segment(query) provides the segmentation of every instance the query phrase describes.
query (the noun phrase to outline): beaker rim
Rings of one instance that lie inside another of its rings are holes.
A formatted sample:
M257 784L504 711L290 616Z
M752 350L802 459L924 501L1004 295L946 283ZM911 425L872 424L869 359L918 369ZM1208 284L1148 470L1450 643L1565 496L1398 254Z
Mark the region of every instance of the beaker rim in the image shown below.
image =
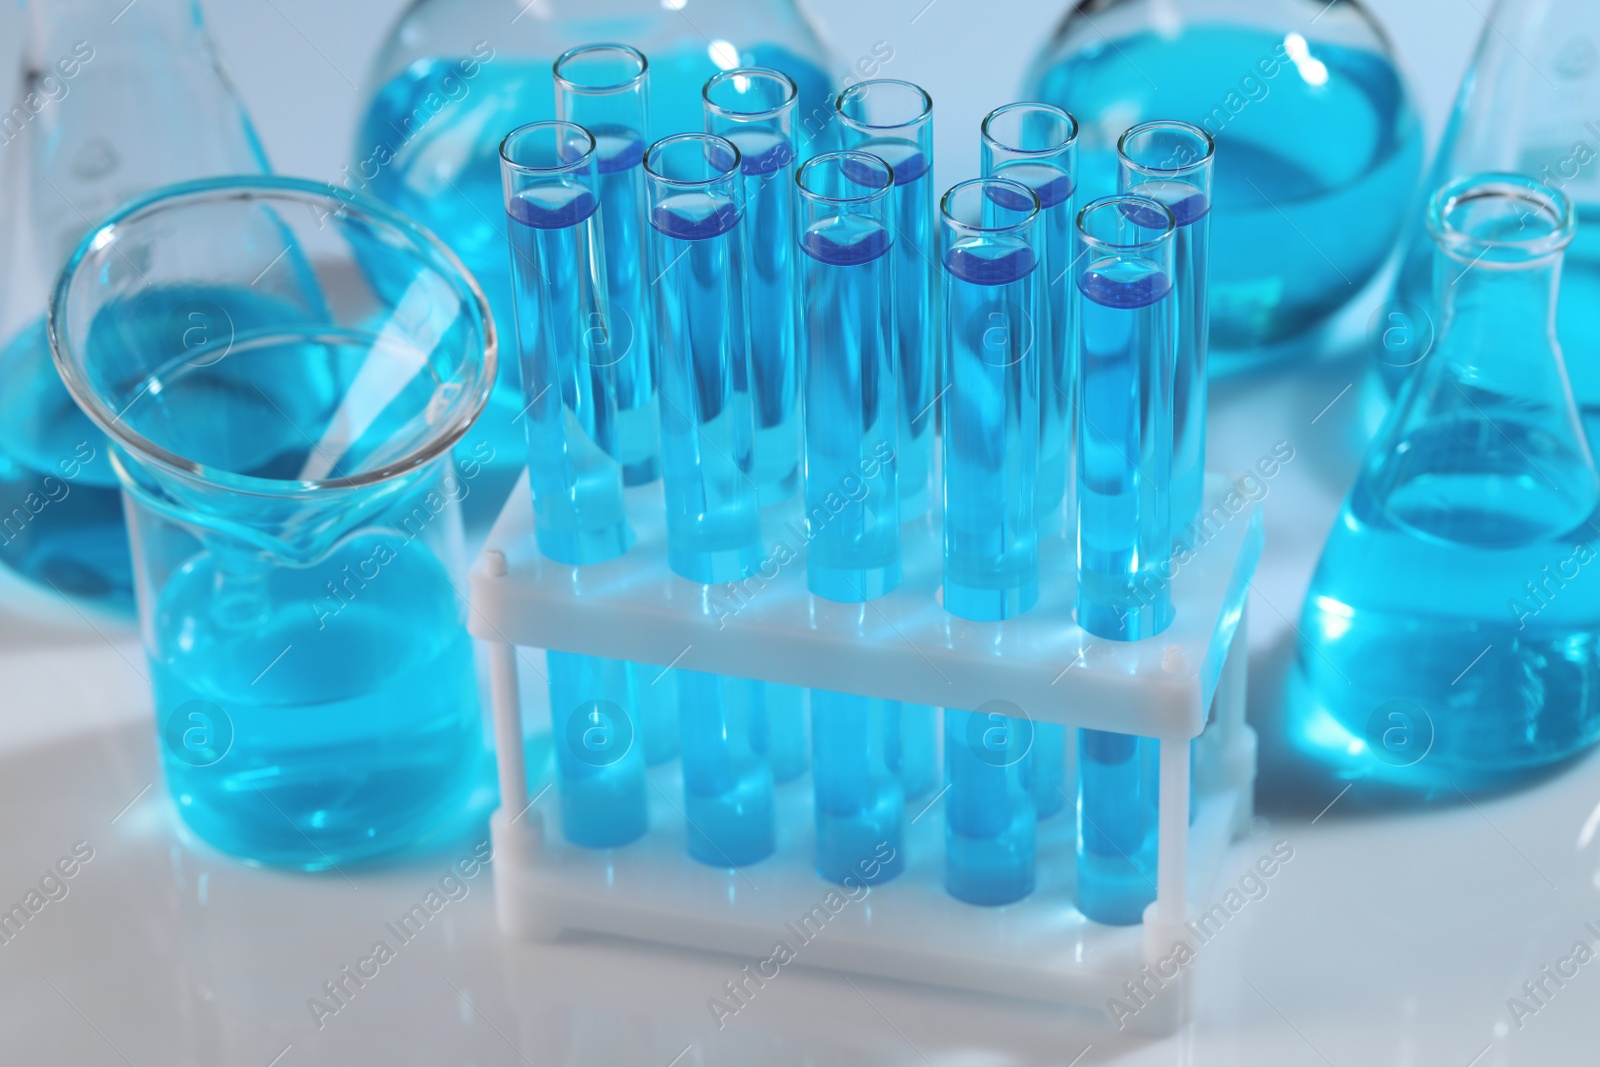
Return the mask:
M235 490L263 496L296 496L318 491L352 489L382 484L424 467L447 453L464 435L485 408L495 382L498 363L498 341L492 311L479 283L441 239L407 216L376 201L329 182L269 175L234 175L170 184L127 201L92 226L80 241L55 281L45 321L53 363L74 401L109 438L130 453L179 474ZM90 385L72 357L73 347L63 328L67 302L86 256L113 240L117 229L166 209L224 200L277 200L330 206L323 219L352 215L375 228L388 228L406 239L428 265L454 289L464 305L475 309L484 350L472 380L452 401L453 411L439 423L435 433L402 457L360 474L320 479L274 479L242 474L197 463L165 448L128 427Z
M1540 261L1563 251L1575 236L1577 223L1572 201L1566 194L1528 176L1511 172L1482 172L1453 179L1436 190L1429 199L1426 225L1436 245L1449 256L1492 269L1508 269ZM1545 216L1545 232L1515 239L1496 238L1458 228L1449 217L1456 208L1473 201L1492 199L1518 201ZM1515 260L1497 259L1494 253L1515 253Z
M926 123L931 115L933 104L930 94L918 84L901 79L874 79L855 83L840 91L834 98L834 107L841 121L859 130L883 131L901 129ZM892 87L899 90L910 90L910 99L920 100L920 108L917 113L896 121L887 123L874 123L847 115L843 106L847 98L864 97L870 90L878 87Z
M1119 160L1130 169L1141 174L1154 175L1181 175L1194 172L1210 165L1215 158L1215 141L1211 134L1202 127L1185 121L1172 119L1157 119L1140 123L1125 130L1118 138L1117 149ZM1191 161L1168 166L1150 164L1131 157L1127 147L1130 139L1157 131L1175 132L1194 138L1204 148L1198 158Z
M1037 101L1017 101L995 108L984 117L980 126L980 136L983 141L1012 156L1045 157L1056 155L1075 145L1079 137L1080 127L1076 117L1070 112L1056 105ZM1050 146L1039 148L1028 148L1003 141L991 128L991 123L995 120L1023 110L1048 114L1052 117L1065 122L1068 132L1064 139Z
M795 106L798 96L798 88L794 80L784 73L772 68L757 66L743 66L717 72L707 79L702 88L701 95L705 106L719 116L739 121L751 121L777 117ZM715 102L711 96L713 87L723 84L735 77L758 78L777 82L785 88L786 94L783 100L769 107L753 110L737 110Z
M581 95L600 95L616 93L636 87L647 77L649 66L648 58L638 49L632 46L615 42L595 42L570 48L559 55L552 65L552 76L557 86L569 92ZM638 68L635 73L618 82L592 85L576 82L564 75L562 69L569 61L582 55L598 54L607 51L623 54L636 61Z

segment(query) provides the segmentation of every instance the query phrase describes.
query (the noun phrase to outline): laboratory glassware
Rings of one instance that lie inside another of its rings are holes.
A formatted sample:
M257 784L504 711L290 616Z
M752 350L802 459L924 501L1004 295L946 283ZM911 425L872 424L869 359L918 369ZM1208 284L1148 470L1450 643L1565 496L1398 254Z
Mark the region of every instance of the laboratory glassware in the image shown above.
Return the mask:
M902 80L878 79L856 83L840 93L836 101L843 148L875 155L890 165L896 182L890 210L897 298L895 331L900 393L900 423L897 459L901 517L910 520L927 511L935 436L940 322L938 313L939 283L936 260L932 100L922 88Z
M951 896L969 903L984 905L1008 904L1026 897L1034 889L1036 868L1037 814L1030 785L1029 756L1035 740L1033 723L1007 702L998 701L972 712L944 709L944 725L948 791L945 796L945 887Z
M609 304L587 309L587 325L604 343L615 394L613 451L622 464L624 485L643 485L659 477L659 430L645 260L645 198L642 166L649 121L648 64L642 53L623 45L599 44L573 48L558 58L553 68L558 118L584 127L593 137L604 260L603 279L608 290Z
M1492 786L1578 753L1600 737L1600 569L1592 564L1600 531L1600 485L1555 334L1561 260L1578 224L1570 199L1532 177L1489 172L1455 180L1432 195L1427 224L1436 246L1434 289L1441 331L1432 351L1413 372L1370 449L1329 536L1303 608L1298 666L1313 715L1331 717L1354 747L1377 759L1372 770L1417 788Z
M1086 199L1116 191L1116 140L1132 125L1155 119L1179 119L1197 124L1216 140L1215 235L1211 263L1210 371L1216 375L1306 354L1338 311L1349 305L1387 259L1410 209L1424 151L1421 126L1387 36L1361 3L1348 0L1105 0L1073 6L1026 76L1024 96L1068 106L1081 122L1080 183Z
M512 335L512 301L499 214L498 142L509 129L533 121L557 117L550 69L567 49L611 40L636 47L648 57L654 105L645 144L668 134L702 129L699 89L717 71L750 64L782 70L800 87L801 134L826 138L832 135L831 104L833 67L808 19L788 0L693 0L693 4L655 0L551 0L507 6L494 0L416 0L397 18L370 72L344 184L392 204L439 234L459 255L487 292L504 336ZM466 444L488 439L506 473L520 465L521 434L514 420L523 403L509 360L489 409ZM882 61L875 49L866 70Z
M1173 454L1173 379L1176 342L1174 280L1175 215L1163 202L1120 193L1090 202L1079 215L1074 272L1081 408L1078 432L1078 624L1092 637L1120 641L1142 640L1164 631L1173 619L1170 582L1173 576L1170 486ZM1078 736L1079 822L1076 906L1092 921L1121 925L1137 923L1156 894L1156 777L1144 763L1156 758L1156 745L1125 734L1083 728Z
M1532 176L1572 201L1578 226L1561 268L1557 329L1571 383L1592 448L1600 439L1600 6L1580 0L1510 0L1493 5L1431 169L1427 188L1431 191L1458 177L1489 171L1509 171ZM1424 205L1419 204L1394 302L1382 309L1370 334L1379 367L1391 391L1425 358L1443 322L1433 299L1434 243L1426 229Z
M539 553L559 562L579 566L617 557L634 542L624 509L625 464L621 408L636 379L615 350L619 335L595 324L610 320L607 250L601 231L602 188L596 139L583 127L563 121L542 121L511 130L499 149L515 299L516 344L526 404L522 415ZM676 740L676 725L646 723L627 663L551 652L548 657L553 745L564 835L576 844L607 848L636 838L646 830L645 732L670 733L653 741L659 746Z
M941 198L939 256L944 313L945 387L942 392L944 527L943 605L950 613L973 620L1001 620L1028 610L1039 597L1038 536L1035 512L1040 444L1039 306L1042 281L1039 200L1027 186L1002 178L979 178L956 184Z
M1173 419L1173 456L1171 470L1171 504L1173 535L1185 544L1193 539L1187 530L1198 514L1203 494L1207 389L1206 376L1210 215L1214 141L1204 130L1187 122L1157 120L1129 129L1118 142L1119 192L1158 200L1170 210L1177 228L1173 240L1173 315L1177 330L1172 389Z
M225 852L275 866L317 869L368 859L464 828L488 760L470 642L464 624L462 535L458 507L482 467L453 467L449 451L487 402L496 359L495 332L483 294L444 245L397 212L324 183L235 176L169 186L120 208L85 235L53 291L48 327L56 365L73 397L112 442L112 460L128 502L139 605L167 782L181 817L198 836ZM192 308L204 311L215 327L197 344L160 328Z
M24 55L20 76L4 93L11 108L0 121L0 366L0 563L51 590L118 612L134 612L133 578L122 503L106 440L73 403L52 366L44 322L49 286L86 229L119 203L167 183L227 174L266 172L266 160L244 109L218 62L198 6L182 0L152 0L130 8L113 0L27 0L17 11ZM174 307L169 321L148 324L166 341L199 345L218 327L206 307Z

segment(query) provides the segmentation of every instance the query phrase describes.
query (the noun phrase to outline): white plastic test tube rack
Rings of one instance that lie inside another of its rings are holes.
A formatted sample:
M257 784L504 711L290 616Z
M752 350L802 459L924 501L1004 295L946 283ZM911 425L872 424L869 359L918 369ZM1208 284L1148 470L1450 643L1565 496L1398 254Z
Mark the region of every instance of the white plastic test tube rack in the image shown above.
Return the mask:
M617 560L575 568L544 559L535 548L526 479L513 493L472 573L472 632L489 645L502 807L493 817L498 918L508 935L551 940L565 930L590 931L730 953L749 963L769 960L781 940L800 964L1108 1011L1109 997L1129 1003L1124 982L1144 980L1148 1004L1122 1023L1148 1033L1170 1032L1189 1014L1193 966L1173 967L1175 943L1198 944L1185 924L1212 881L1226 846L1250 821L1257 740L1245 720L1244 602L1263 542L1260 512L1215 474L1208 478L1203 544L1170 579L1176 622L1146 642L1115 643L1088 636L1072 622L1075 576L1070 544L1055 538L1041 548L1041 599L1027 614L999 623L973 623L948 614L938 602L941 556L937 514L903 527L904 579L896 591L863 605L823 601L807 594L800 504L763 516L767 566L732 589L691 583L668 570L660 483L627 491L636 544ZM931 798L908 802L904 873L852 901L814 873L810 776L778 787L778 847L773 856L739 870L716 869L688 858L677 762L650 770L650 831L630 845L602 851L573 846L561 838L557 791L530 782L524 739L548 729L547 713L525 724L519 695L517 647L554 650L966 710L1006 700L1034 720L1158 738L1161 759L1157 896L1141 927L1112 928L1089 922L1072 906L1076 833L1073 807L1040 824L1036 891L1011 906L981 907L955 900L942 889L944 812ZM1190 820L1191 740L1205 731L1196 751L1196 819ZM1163 975L1159 988L1144 975L1147 966Z

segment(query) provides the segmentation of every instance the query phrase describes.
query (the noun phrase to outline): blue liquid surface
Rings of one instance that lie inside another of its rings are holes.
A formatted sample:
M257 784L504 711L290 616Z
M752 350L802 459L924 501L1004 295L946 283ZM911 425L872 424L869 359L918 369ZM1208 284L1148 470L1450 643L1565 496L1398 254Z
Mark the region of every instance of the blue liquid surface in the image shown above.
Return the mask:
M1170 572L1162 577L1159 564L1170 557L1171 398L1170 277L1153 262L1140 259L1093 260L1080 268L1080 380L1083 405L1079 436L1079 578L1077 619L1086 632L1114 640L1138 640L1163 630L1171 621Z
M1278 58L1284 35L1232 24L1201 24L1170 34L1143 32L1113 39L1030 75L1029 96L1069 108L1084 125L1080 180L1085 196L1099 196L1116 191L1115 139L1130 125L1150 119L1180 119L1201 125L1216 139L1211 310L1212 370L1225 373L1261 358L1248 350L1302 334L1348 302L1383 263L1402 224L1421 167L1422 133L1397 71L1384 56L1314 40L1301 63Z
M747 360L739 209L733 200L700 191L676 193L652 209L652 268L660 277L655 300L661 376L662 432L669 563L675 572L696 582L736 581L759 563L760 543L758 490L750 475L753 428L752 399Z
M206 553L185 562L164 588L152 614L150 658L157 716L163 726L165 775L183 820L202 838L227 853L274 866L320 869L365 860L444 836L465 826L467 799L488 770L470 643L450 578L424 546L395 533L373 532L354 535L316 566L230 574ZM218 761L201 766L205 737L228 735L232 742ZM174 715L202 731L198 734L171 732Z
M502 136L522 124L556 117L551 70L555 55L525 58L499 54L466 80L455 58L418 60L374 94L352 149L351 188L373 195L422 222L457 253L488 295L502 339L514 336L512 285L506 253L498 149ZM701 129L701 86L717 69L699 39L691 47L649 56L654 137ZM492 403L460 446L470 452L480 440L488 441L504 464L520 466L523 435L513 420L523 405L514 361L504 359ZM740 51L741 62L780 69L797 81L802 115L827 115L830 80L811 63L777 46L761 44ZM826 125L801 123L802 135Z
M807 587L814 595L852 603L881 595L896 587L901 578L896 458L898 408L893 361L894 294L887 255L893 239L883 226L863 216L843 215L819 220L801 234L801 273L808 372L806 380L806 511L812 539L807 550Z
M949 387L944 396L944 567L943 600L946 610L966 618L997 621L1026 611L1038 597L1038 539L1035 508L1040 425L1038 356L1034 336L1037 311L1035 253L1019 238L965 238L950 247L944 255Z

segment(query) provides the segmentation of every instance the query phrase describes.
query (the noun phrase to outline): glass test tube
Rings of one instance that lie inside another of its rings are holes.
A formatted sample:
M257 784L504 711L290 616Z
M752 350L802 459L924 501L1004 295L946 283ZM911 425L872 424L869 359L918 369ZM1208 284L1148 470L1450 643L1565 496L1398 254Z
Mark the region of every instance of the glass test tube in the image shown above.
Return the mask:
M645 167L650 208L650 275L657 289L654 299L662 410L662 444L669 565L675 573L696 582L715 583L742 579L760 563L759 497L750 473L753 426L751 389L748 371L743 249L739 227L743 214L739 152L729 141L711 134L685 133L658 140L646 154Z
M755 749L755 733L759 730L760 705L739 690L744 681L680 669L674 671L680 692L681 752L689 856L714 867L738 867L764 859L776 846L774 778L769 765Z
M896 285L896 344L900 394L897 480L902 520L919 517L927 511L936 420L939 329L937 302L939 295L935 264L932 100L925 91L910 82L882 79L859 82L842 91L834 102L840 118L843 148L876 155L890 165L896 182L889 207Z
M1177 333L1173 383L1174 416L1171 503L1173 535L1184 545L1193 541L1187 530L1200 511L1203 495L1207 385L1209 240L1214 142L1204 129L1181 121L1153 121L1126 131L1118 142L1119 191L1160 201L1172 212L1176 226L1173 255L1174 312Z
M1078 124L1071 114L1052 104L1023 102L1006 105L991 112L981 124L981 150L983 175L1007 178L1028 186L1040 201L1044 275L1040 283L1044 295L1034 335L1040 351L1040 448L1036 516L1040 537L1060 537L1067 528L1067 516L1074 514L1069 473L1075 437L1074 425L1076 376L1072 355L1075 338L1070 319L1071 263L1075 242L1074 231ZM1066 727L1055 723L1036 723L1033 747L1029 755L1030 786L1039 818L1047 818L1064 808Z
M888 217L895 179L887 162L863 152L837 152L814 157L799 170L799 227L805 414L805 494L810 540L807 551L807 588L815 595L836 601L861 602L893 590L901 577L896 461L899 409L895 375L894 237ZM904 789L890 765L891 735L900 711L899 703L817 690L811 694L816 833L816 871L831 882L860 877L883 842L903 854ZM904 862L898 859L881 877L894 877Z
M1026 718L1007 713L1015 708L983 708L973 712L945 709L945 754L949 787L944 801L946 813L946 891L959 900L982 905L1006 904L1027 896L1034 888L1037 817L1027 779L1028 756L1034 741L1033 724Z
M1078 624L1089 634L1110 640L1140 640L1164 630L1172 618L1169 583L1171 550L1172 379L1176 332L1172 320L1174 217L1166 205L1127 194L1096 199L1080 213L1074 272L1079 341L1081 414L1078 445ZM1145 795L1155 779L1143 772L1139 739L1119 733L1082 730L1079 737L1079 833L1077 886L1079 911L1094 921L1122 925L1137 923L1156 894L1156 805Z
M981 178L957 184L942 198L940 256L945 319L946 385L943 397L944 563L943 600L946 611L973 620L1000 620L1019 614L1034 605L1038 595L1038 541L1035 511L1040 432L1038 322L1040 263L1038 199L1027 187L1005 179Z
M609 307L586 324L606 339L607 350L616 364L617 402L617 447L627 486L646 484L659 477L656 378L645 271L645 198L641 168L649 125L647 60L637 49L617 44L595 44L565 51L553 64L557 118L588 128L595 140Z
M797 90L793 81L779 71L751 67L721 71L706 82L703 93L706 132L723 136L740 150L745 200L744 236L750 328L749 349L755 418L751 471L764 506L792 496L798 486L800 443L796 349L795 258L792 240L796 151L793 126Z
M603 279L605 264L597 222L598 188L593 137L579 126L563 122L541 122L515 129L501 144L501 170L510 241L521 376L528 405L525 416L538 548L552 560L578 565L614 558L633 541L623 510L623 475L616 444L616 365L606 352L604 335L589 329L590 315L604 315L607 297ZM646 829L646 787L641 746L633 745L627 680L619 663L552 652L550 659L552 727L565 837L577 844L603 848L633 840Z
M908 799L915 799L932 792L939 783L938 740L940 709L922 704L895 702L889 706L888 763L898 778Z

